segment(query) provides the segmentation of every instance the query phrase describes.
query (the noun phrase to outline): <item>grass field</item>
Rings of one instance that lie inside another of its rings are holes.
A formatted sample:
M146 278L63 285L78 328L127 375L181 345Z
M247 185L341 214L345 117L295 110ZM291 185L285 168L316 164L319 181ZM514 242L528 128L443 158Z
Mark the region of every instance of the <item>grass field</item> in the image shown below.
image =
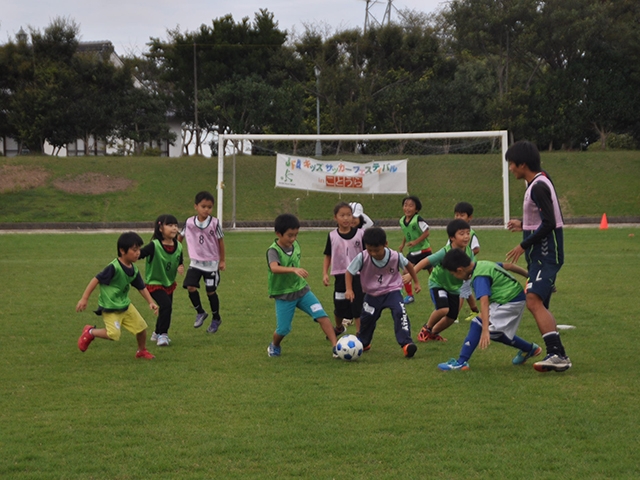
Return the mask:
M89 311L78 314L73 310L88 281L114 257L117 234L57 235L0 235L0 271L3 277L0 308L3 330L0 345L0 479L322 478L571 479L639 479L640 378L635 355L639 341L636 271L640 260L640 228L612 228L602 232L595 228L566 230L567 263L561 271L552 307L559 323L577 326L561 335L575 367L563 374L538 374L529 365L514 367L510 361L515 351L497 343L473 355L470 372L439 372L435 365L457 355L469 324L463 321L446 331L447 343L420 344L416 358L406 361L394 340L390 316L383 315L370 351L354 364L332 359L329 346L317 325L298 313L278 359L265 354L275 325L273 302L267 298L264 251L272 240L271 233L230 233L225 238L228 266L219 289L223 324L215 336L193 328L193 312L183 289L176 291L170 348L149 347L157 358L152 361L134 360L135 340L126 331L118 344L96 340L84 354L75 345L83 325L101 321ZM321 264L326 232L302 231L299 238L312 289L330 311L332 289L321 286ZM520 236L500 230L480 230L481 258L499 260L518 242ZM408 309L415 335L432 308L424 291ZM520 331L522 337L541 343L532 317L526 312ZM152 315L135 291L131 298L152 327ZM434 246L445 243L443 230L432 231ZM396 248L401 234L392 230L389 244ZM97 291L90 300L90 308L97 304Z
M40 167L50 175L42 186L27 190L8 191L0 194L0 223L15 222L152 222L160 213L173 213L180 221L193 213L193 197L197 191L205 189L215 192L217 180L217 159L138 157L134 158L100 157L57 158L53 157L0 157L0 173L4 166ZM587 217L600 218L604 212L609 216L637 216L640 203L640 151L607 152L555 152L542 154L543 165L550 173L556 184L565 217ZM449 219L453 214L453 206L462 199L475 205L475 219L502 218L502 161L498 155L448 155L410 158L408 183L410 193L420 197L424 206L421 215L427 219ZM337 194L317 193L275 188L275 157L238 156L236 160L236 221L270 221L282 212L296 213L302 220L332 220L332 208L340 198ZM91 196L65 193L52 185L56 179L75 177L84 173L97 173L134 181L135 185L124 192L114 192ZM375 220L400 218L402 195L355 196L343 199L350 201L361 200L367 213ZM225 160L224 221L232 220L233 189L232 159ZM520 215L524 183L510 178L511 210L513 215Z

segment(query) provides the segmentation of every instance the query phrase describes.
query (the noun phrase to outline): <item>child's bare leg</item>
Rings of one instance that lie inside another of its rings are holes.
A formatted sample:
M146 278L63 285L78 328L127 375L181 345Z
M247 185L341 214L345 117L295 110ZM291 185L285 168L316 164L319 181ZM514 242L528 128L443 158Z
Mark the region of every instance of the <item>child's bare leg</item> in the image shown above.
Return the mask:
M138 345L138 350L142 351L146 349L146 344L147 334L146 329L137 334L136 337Z
M272 342L275 347L280 346L280 344L285 337L274 332Z
M336 335L332 323L328 317L322 317L317 319L317 322L321 327L326 336L331 342L332 346L335 346L337 342Z
M99 328L92 328L90 332L94 337L103 339L110 340L109 336L108 336L106 328L102 328L98 329Z
M432 312L427 323L427 328L431 329L432 330L436 324L446 316L449 310L448 308L440 308L442 309L435 310Z
M455 320L445 316L445 317L438 321L435 325L431 330L434 335L438 334L443 331L445 330L452 325L455 321Z

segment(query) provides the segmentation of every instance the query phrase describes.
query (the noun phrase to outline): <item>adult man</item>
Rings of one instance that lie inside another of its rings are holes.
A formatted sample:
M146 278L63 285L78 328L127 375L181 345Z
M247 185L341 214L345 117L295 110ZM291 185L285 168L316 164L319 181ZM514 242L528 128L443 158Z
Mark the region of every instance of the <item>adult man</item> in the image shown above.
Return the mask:
M563 234L563 219L555 189L552 182L540 166L540 155L536 145L527 141L518 141L507 150L505 159L509 164L509 169L517 179L524 179L527 184L523 206L523 220L510 220L507 226L510 231L523 231L523 241L506 255L506 260L515 263L524 252L528 267L528 279L526 293L526 305L533 315L545 342L547 353L544 359L533 364L536 370L541 372L554 371L561 372L571 368L572 364L562 344L555 319L549 310L549 304L556 277L564 261Z

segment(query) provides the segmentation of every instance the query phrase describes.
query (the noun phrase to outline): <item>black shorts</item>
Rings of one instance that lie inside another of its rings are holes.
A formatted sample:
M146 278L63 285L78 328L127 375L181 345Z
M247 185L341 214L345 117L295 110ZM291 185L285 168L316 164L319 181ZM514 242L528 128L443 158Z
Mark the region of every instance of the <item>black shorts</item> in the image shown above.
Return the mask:
M209 272L198 269L193 267L189 267L185 276L183 284L183 288L193 287L200 288L200 278L204 279L205 288L207 292L215 292L220 281L219 271Z
M446 316L456 321L459 313L459 306L460 298L459 294L453 294L444 289L439 287L435 287L430 289L431 298L435 306L436 310L447 308L449 310Z
M432 254L432 248L422 250L413 252L409 252L406 256L407 260L413 264L414 266L422 260ZM430 266L426 269L430 272L432 271L433 267Z
M358 275L353 276L352 287L355 297L353 301L346 300L344 296L346 289L346 285L345 274L339 274L334 276L335 278L334 289L334 315L339 318L348 319L359 318L361 313L364 298L364 294L362 291L360 276Z

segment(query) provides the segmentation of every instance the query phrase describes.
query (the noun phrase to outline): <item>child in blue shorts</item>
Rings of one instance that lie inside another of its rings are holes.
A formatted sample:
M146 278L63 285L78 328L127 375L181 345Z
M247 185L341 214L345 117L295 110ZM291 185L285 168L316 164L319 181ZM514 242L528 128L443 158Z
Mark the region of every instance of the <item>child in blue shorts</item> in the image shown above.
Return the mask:
M301 252L297 237L300 226L298 218L291 214L282 214L277 217L274 223L274 229L277 237L267 251L267 261L269 269L268 280L268 289L270 297L275 299L277 324L272 341L267 350L269 357L281 356L281 342L290 332L295 309L299 308L313 318L321 327L327 338L331 341L335 357L336 336L331 321L317 298L311 291L305 279L308 277L308 272L300 267Z

